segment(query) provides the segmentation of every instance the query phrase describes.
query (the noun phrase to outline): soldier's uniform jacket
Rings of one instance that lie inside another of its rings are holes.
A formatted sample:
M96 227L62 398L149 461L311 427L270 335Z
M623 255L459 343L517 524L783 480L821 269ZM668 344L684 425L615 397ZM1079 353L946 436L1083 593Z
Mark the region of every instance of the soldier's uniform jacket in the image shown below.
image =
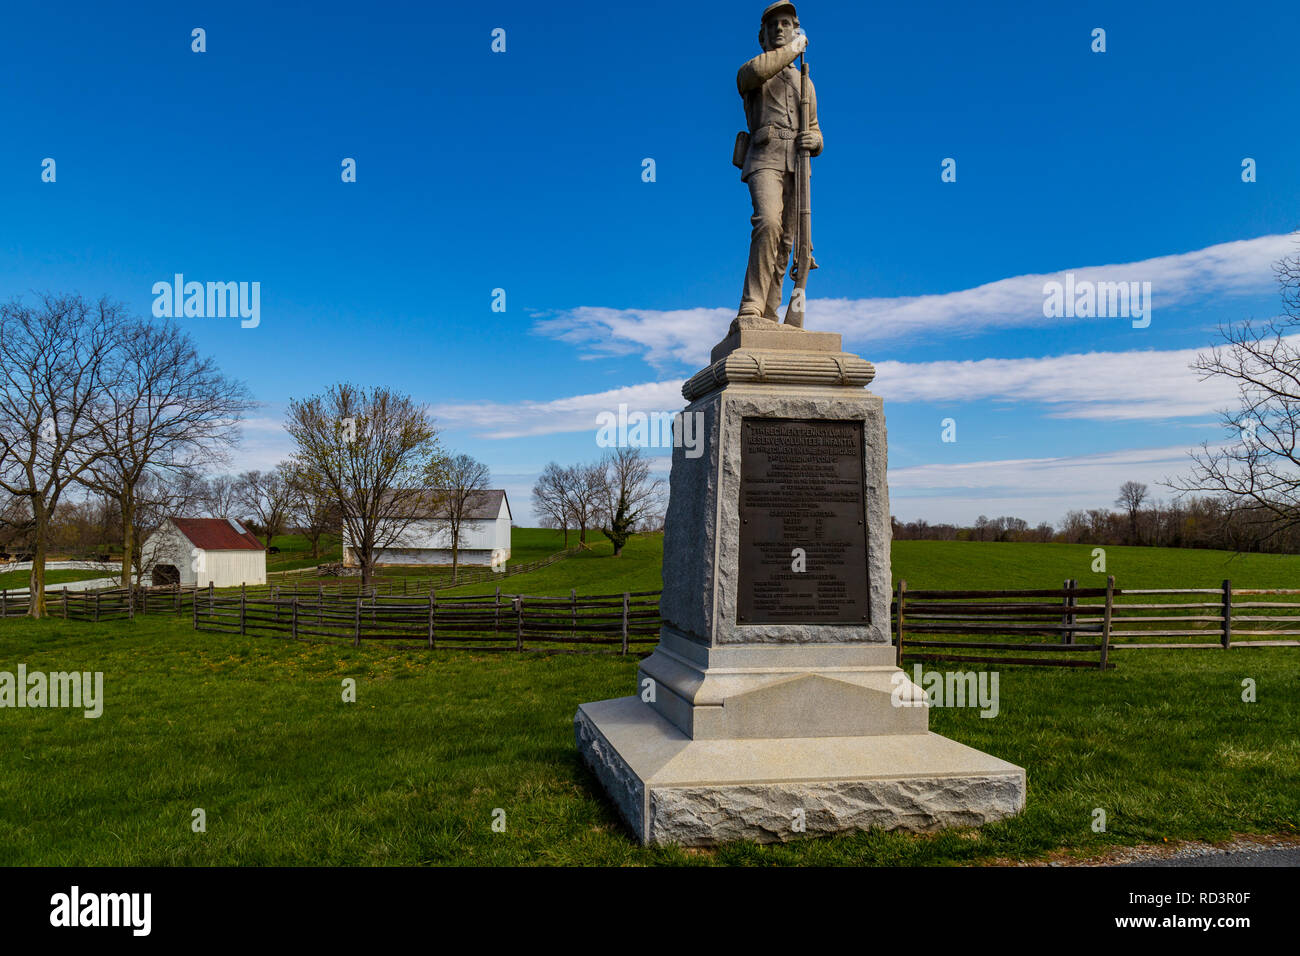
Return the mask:
M742 169L741 181L746 181L755 169L778 169L792 174L796 172L795 138L799 132L801 72L791 63L764 81L764 74L770 73L773 53L768 52L748 61L739 72L737 81L742 97L751 140ZM808 80L810 131L820 132L817 116L816 97L812 81ZM810 155L819 155L820 147Z

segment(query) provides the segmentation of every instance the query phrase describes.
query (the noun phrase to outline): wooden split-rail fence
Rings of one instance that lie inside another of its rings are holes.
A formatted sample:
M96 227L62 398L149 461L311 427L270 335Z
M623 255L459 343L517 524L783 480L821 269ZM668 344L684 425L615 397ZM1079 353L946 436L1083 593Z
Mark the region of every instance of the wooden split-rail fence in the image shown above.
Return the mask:
M272 585L229 590L171 587L88 591L46 590L48 615L81 621L104 621L151 613L189 614L196 630L246 634L267 633L305 640L362 641L383 640L435 647L465 647L524 650L575 644L615 648L624 653L656 643L659 631L658 590L594 595L543 596L496 594L475 596L399 593L393 581L361 589L358 581L328 585ZM896 660L1108 668L1114 651L1150 648L1210 648L1300 646L1300 589L1234 588L1229 580L1216 588L1120 589L1110 576L1104 586L1081 587L1069 579L1059 589L913 590L900 580L890 610ZM28 593L0 591L0 618L27 615Z
M897 660L965 662L1109 668L1114 650L1162 648L1199 649L1241 647L1300 646L1300 602L1284 599L1300 597L1300 589L1233 588L1230 579L1217 588L1120 589L1111 575L1103 587L1079 587L1077 580L1066 580L1060 589L955 590L909 590L906 581L900 581L893 600L892 619Z
M131 619L138 613L152 613L169 612L180 614L189 609L201 589L171 586L154 588L117 588L90 590L46 589L45 596L47 616L59 618L95 622L117 619ZM26 616L30 608L30 595L25 591L0 591L0 618Z
M430 648L451 647L524 651L563 645L615 645L625 654L635 646L657 643L660 625L657 591L578 596L574 590L566 597L501 594L499 588L494 595L468 596L430 594L426 597L373 594L352 596L327 593L323 599L317 594L249 598L248 594L198 592L191 611L196 630L243 634L270 633L300 640L347 641L358 647L362 641L417 642Z

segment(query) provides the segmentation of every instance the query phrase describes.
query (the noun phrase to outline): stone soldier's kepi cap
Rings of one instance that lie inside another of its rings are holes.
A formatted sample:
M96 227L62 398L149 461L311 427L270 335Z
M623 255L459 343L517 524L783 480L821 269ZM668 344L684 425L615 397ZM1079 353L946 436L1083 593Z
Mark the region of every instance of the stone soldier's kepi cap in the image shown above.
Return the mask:
M768 18L779 10L788 9L791 15L797 19L797 12L793 3L788 0L778 0L765 8L760 19L760 24L765 23Z

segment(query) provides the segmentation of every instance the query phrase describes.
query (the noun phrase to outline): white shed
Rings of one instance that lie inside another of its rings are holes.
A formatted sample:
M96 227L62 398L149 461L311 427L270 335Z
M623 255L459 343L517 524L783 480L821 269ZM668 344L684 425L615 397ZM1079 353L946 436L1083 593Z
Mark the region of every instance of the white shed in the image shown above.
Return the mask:
M198 586L236 587L242 584L259 585L266 583L266 552L258 538L233 519L172 517L146 541L142 549L143 568L152 569L154 584L180 583L184 587Z
M492 489L478 492L470 496L461 526L458 560L460 565L503 566L511 555L511 529L512 517L504 489ZM376 565L404 566L421 565L451 565L452 557L449 525L444 519L420 518L407 525L390 545L380 550L376 559ZM359 564L344 529L343 556L345 566L355 567Z

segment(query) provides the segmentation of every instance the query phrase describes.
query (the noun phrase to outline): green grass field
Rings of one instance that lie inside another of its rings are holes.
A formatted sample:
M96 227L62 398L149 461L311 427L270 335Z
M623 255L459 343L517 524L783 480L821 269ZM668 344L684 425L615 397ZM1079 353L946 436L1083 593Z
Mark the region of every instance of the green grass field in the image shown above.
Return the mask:
M121 572L119 568L104 572L89 570L55 569L46 569L46 588L54 588L64 583L110 577ZM0 589L26 590L30 583L30 570L0 572Z
M1234 554L1226 551L1115 546L1105 547L1105 572L1093 572L1093 545L1017 543L896 541L891 553L895 583L906 578L909 588L1059 588L1066 578L1076 579L1081 587L1104 587L1107 575L1115 575L1117 586L1134 588L1219 587L1224 579L1231 579L1235 586L1270 588L1300 587L1300 555Z
M296 570L316 566L323 563L341 560L341 537L331 534L324 535L321 541L321 555L318 559L311 556L310 542L305 536L294 534L283 534L273 537L272 545L280 549L280 553L267 556L267 572L271 572ZM259 536L259 541L265 542L264 536Z
M621 556L614 559L612 544L598 532L588 531L588 549L542 569L456 588L453 594L492 594L498 585L504 592L537 595L567 595L572 588L580 594L611 594L629 591L652 591L661 589L662 534L637 535L628 542ZM554 544L559 544L559 533L555 532ZM576 543L575 536L570 535L571 547Z
M1235 585L1268 588L1300 587L1300 555L1237 555L1223 551L1129 547L1106 548L1106 572L1092 572L1093 546L1064 544L897 541L892 547L893 584L905 578L910 588L969 588L973 589L1058 588L1068 578L1076 579L1081 587L1104 587L1108 573L1115 576L1119 587L1148 588L1171 587L1219 587L1224 579L1232 579ZM662 534L636 535L619 559L612 559L612 545L597 533L591 536L592 550L540 571L511 576L501 587L511 593L565 594L574 586L580 594L661 589ZM495 584L459 588L457 593L492 593Z
M858 865L963 864L1052 853L1091 854L1116 846L1184 839L1222 840L1238 833L1294 833L1300 820L1300 648L1127 652L1114 672L1001 667L999 716L984 720L975 709L933 709L931 729L1028 769L1028 808L1014 820L927 836L873 832L766 847L740 844L709 851L636 847L573 747L572 716L579 703L632 693L637 659L609 654L486 653L298 644L283 640L193 632L187 619L152 615L129 622L0 621L0 669L103 671L106 702L98 720L65 710L0 709L0 864L86 865L185 864L761 864ZM1058 585L1065 576L1086 580L1090 547L899 542L896 571L914 586ZM1215 584L1224 577L1263 586L1294 583L1298 558L1245 558L1223 571L1228 556L1209 552L1108 549L1111 573L1140 575L1142 585ZM509 582L525 593L609 592L658 588L660 538L644 535L615 560L607 545ZM1240 700L1245 677L1258 682L1258 703ZM357 680L357 703L341 701L342 679ZM191 832L191 811L206 810L207 833ZM1096 807L1107 811L1106 833L1091 830ZM493 832L493 810L505 810L506 832Z
M296 571L341 560L341 538L336 535L327 535L321 540L321 558L312 558L309 541L303 535L279 535L274 538L274 545L281 550L279 554L268 555L267 566L268 573ZM526 564L546 558L564 550L564 537L561 532L538 528L513 528L509 566ZM377 576L382 579L405 578L450 577L450 568L389 567L379 569ZM568 539L569 547L577 547L577 532L571 532ZM589 541L604 541L599 532L588 532ZM465 566L461 569L467 573L476 573L485 569L474 566ZM306 576L295 576L295 580L316 582L317 578Z
M1186 838L1221 839L1236 833L1292 832L1300 814L1300 744L1294 731L1300 708L1300 655L1288 651L1152 652L1130 657L1113 673L1002 669L1000 715L989 721L972 709L932 711L933 730L1027 767L1030 785L1026 812L1015 820L933 836L870 833L769 847L739 845L708 852L636 848L573 748L571 720L578 703L630 693L635 684L635 659L612 656L482 654L326 647L191 632L183 618L152 617L109 625L10 621L0 627L0 669L103 670L106 702L98 720L63 710L0 710L6 745L0 753L0 864L614 864L707 863L900 864L969 863L992 857L1030 857L1058 849L1088 853L1116 845ZM1240 680L1248 675L1259 681L1259 703L1241 703ZM340 700L344 677L357 680L357 703ZM206 810L207 833L191 832L191 810ZM1108 832L1092 832L1093 809L1107 810ZM506 811L506 832L490 827L496 807Z

